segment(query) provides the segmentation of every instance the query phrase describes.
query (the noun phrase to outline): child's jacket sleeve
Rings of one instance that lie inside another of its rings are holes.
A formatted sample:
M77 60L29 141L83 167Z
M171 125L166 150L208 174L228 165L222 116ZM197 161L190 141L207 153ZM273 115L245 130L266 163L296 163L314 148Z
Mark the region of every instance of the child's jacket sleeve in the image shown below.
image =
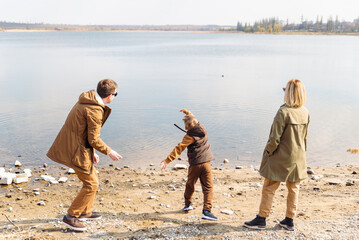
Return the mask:
M193 115L189 110L185 109L183 109L182 112L187 115Z
M168 156L165 161L168 163L169 163L178 157L190 144L194 143L194 139L190 136L186 134L183 139L182 142L178 143L178 144Z

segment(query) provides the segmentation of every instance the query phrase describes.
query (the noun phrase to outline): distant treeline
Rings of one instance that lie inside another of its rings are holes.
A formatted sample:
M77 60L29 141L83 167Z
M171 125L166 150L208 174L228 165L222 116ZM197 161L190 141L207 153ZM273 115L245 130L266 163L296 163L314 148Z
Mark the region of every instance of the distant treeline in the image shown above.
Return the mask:
M312 21L304 20L302 16L301 23L296 24L294 23L289 23L289 21L280 20L274 17L273 18L263 19L252 24L238 22L236 29L220 29L223 30L231 30L245 32L265 32L269 33L288 32L306 32L345 33L359 33L359 17L351 22L343 21L339 20L338 16L334 19L330 16L325 23L323 20L323 17L317 17L316 22Z
M224 26L214 25L76 25L54 24L32 23L20 23L12 22L0 21L0 31L17 30L29 30L66 31L123 31L127 30L132 31L217 31ZM224 28L233 28L233 26L229 27L228 26Z

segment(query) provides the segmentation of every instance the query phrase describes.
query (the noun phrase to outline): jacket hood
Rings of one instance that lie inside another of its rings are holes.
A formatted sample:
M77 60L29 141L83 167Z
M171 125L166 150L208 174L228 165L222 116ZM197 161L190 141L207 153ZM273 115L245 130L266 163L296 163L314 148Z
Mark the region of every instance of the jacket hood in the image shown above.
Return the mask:
M100 105L96 99L96 94L94 90L89 90L91 91L83 92L79 97L79 102L82 104L87 104L98 105L102 106L101 103Z

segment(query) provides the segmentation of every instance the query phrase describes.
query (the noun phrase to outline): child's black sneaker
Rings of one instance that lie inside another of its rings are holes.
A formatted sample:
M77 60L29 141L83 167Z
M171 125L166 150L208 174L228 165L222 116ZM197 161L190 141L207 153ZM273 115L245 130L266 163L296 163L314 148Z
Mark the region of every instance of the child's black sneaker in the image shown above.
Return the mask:
M280 221L279 225L287 230L292 231L294 231L295 228L294 227L293 219L291 218L286 217L284 220Z
M190 204L185 204L185 207L182 209L185 211L193 210L194 209L192 203L188 203Z
M266 218L264 217L260 217L258 214L253 220L245 222L244 224L244 228L245 227L252 229L257 229L262 230L266 229Z
M207 210L203 210L202 213L202 219L210 220L215 221L217 221L217 217L214 216L211 212Z

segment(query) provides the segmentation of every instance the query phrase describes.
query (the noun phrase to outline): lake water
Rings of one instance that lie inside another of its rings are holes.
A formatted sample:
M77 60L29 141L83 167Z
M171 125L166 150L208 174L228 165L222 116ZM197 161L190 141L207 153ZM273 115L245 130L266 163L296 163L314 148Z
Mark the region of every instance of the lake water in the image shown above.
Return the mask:
M13 33L0 32L0 163L11 164L18 159L27 166L37 166L45 162L52 163L45 155L81 92L95 88L98 81L104 78L113 78L119 85L119 94L110 105L113 111L101 132L102 139L125 158L115 165L147 168L150 163L158 165L182 139L184 133L174 127L173 122L183 127L181 108L188 108L206 127L218 167L226 157L230 162L227 166L244 165L260 165L262 152L267 140L274 115L283 101L283 88L289 79L296 78L304 82L307 92L307 107L311 115L307 157L308 165L359 164L359 156L347 153L346 148L359 147L359 93L359 36L311 36L196 33L135 33L79 32ZM113 162L106 156L100 155L102 166ZM181 157L188 159L184 152Z

